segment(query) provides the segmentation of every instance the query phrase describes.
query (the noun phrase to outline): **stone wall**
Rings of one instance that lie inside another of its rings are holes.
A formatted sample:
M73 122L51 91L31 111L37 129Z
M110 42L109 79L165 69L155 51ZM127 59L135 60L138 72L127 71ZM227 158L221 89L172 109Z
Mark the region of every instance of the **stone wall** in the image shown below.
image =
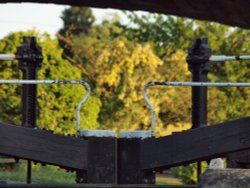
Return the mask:
M250 188L250 169L208 169L206 172L201 175L200 188Z

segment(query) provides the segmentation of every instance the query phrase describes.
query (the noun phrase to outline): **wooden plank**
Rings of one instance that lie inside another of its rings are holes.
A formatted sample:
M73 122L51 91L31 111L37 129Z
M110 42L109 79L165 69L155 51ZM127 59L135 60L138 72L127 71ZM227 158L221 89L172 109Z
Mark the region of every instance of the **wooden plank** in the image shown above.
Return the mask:
M67 137L60 135L56 135L51 133L47 131L43 131L38 129L34 129L23 127L4 124L0 122L0 154L35 161L59 166L68 168L77 169L86 169L87 165L87 141L82 139L78 139L73 137Z
M91 138L88 138L89 145L88 154L88 162L87 179L87 183L104 184L116 184L117 182L117 163L116 165L117 157L116 151L117 149L117 139L114 137L103 137L99 138L93 137L89 137Z
M133 185L126 185L108 184L86 184L68 185L44 185L38 184L40 185L31 184L27 185L27 184L14 185L10 184L11 185L0 185L0 188L2 187L7 188L5 187L14 188L26 187L29 188L198 188L198 186L196 185L175 185L177 186L171 185Z
M150 171L151 172L145 172L141 171L140 164L140 138L119 138L118 141L118 184L151 184L151 185L155 183L155 173Z
M116 154L117 146L117 139L114 137L89 137L91 138L87 138L89 144L88 147L88 160L87 179L87 183L90 184L116 184L117 182L117 163L116 165L117 158Z
M144 170L150 170L165 169L171 167L189 163L197 161L204 160L217 157L223 157L227 154L231 152L237 152L235 151L245 150L250 148L250 117L240 119L226 122L211 126L194 129L174 134L170 136L163 137L155 139L154 138L150 139L142 140L141 145L141 168Z

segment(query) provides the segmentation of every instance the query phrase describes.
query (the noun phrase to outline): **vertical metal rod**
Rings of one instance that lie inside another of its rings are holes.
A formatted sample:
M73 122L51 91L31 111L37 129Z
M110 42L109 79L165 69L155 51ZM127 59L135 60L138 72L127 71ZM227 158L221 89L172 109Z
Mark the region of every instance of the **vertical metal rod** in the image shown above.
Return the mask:
M31 184L31 180L32 170L32 165L30 160L28 160L27 163L27 173L26 182L27 184Z
M19 61L19 66L22 71L24 80L36 80L37 76L37 73L41 66L42 60L42 54L41 49L36 42L36 38L34 37L23 37L23 41L22 45L18 48L17 52L16 57ZM23 85L22 90L22 125L26 127L33 128L37 127L36 126L36 118L37 112L36 108L37 92L37 85L35 84L31 84L29 85Z
M27 178L26 182L27 184L31 184L32 172L32 167L31 162L29 159L27 162Z
M192 82L207 82L208 80L207 76L209 71L211 71L211 62L209 61L211 54L211 49L208 45L208 41L205 37L201 39L196 39L193 44L189 49L187 60L189 67L190 72L191 70L192 76ZM192 87L192 129L203 127L207 125L207 87ZM201 161L197 162L197 180L199 183L199 177L201 173Z
M17 58L19 62L19 66L22 71L24 80L36 80L37 76L37 72L41 66L42 61L43 57L42 56L41 47L37 44L36 39L35 37L23 37L23 41L22 45L18 48L16 55L16 60ZM36 126L36 122L37 108L36 110L37 102L37 85L33 84L29 85L23 85L22 90L22 126L28 127L31 128L35 128ZM32 167L32 163L28 159L27 164L27 181L26 179L27 184L31 184Z
M207 124L207 87L192 87L192 129L206 126ZM203 72L201 71L199 66L194 66L194 70L192 73L192 82L207 82L207 72Z
M198 162L197 163L197 179L199 183L199 179L202 172L202 162L200 161Z

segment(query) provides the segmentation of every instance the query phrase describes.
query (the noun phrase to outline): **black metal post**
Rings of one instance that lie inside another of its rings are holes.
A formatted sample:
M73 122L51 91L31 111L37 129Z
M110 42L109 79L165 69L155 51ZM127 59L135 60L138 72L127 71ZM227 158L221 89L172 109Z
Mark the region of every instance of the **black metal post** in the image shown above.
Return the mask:
M205 37L201 39L196 39L193 44L189 49L189 52L187 57L188 67L192 74L192 82L207 82L207 77L209 71L210 73L212 66L211 62L209 62L209 57L210 57L212 53L211 49L208 45L208 41ZM207 124L207 87L192 87L192 128L196 128L206 126Z
M23 41L22 45L18 48L16 55L16 57L19 61L19 66L23 73L23 79L26 80L36 80L37 78L37 73L40 68L41 68L41 64L43 59L41 48L37 43L35 37L23 37ZM36 107L37 101L37 87L34 83L34 85L23 85L22 92L22 126L28 127L31 128L35 128L36 126L36 119L37 111ZM28 162L27 167L27 183L30 184L31 182L31 161L26 161Z
M211 71L212 65L209 61L210 55L211 57L212 51L210 47L209 47L207 38L199 38L194 41L193 45L189 48L187 59L188 67L192 74L192 82L207 82L208 78L207 76L209 71ZM207 87L192 87L192 129L206 126L207 124ZM201 173L201 162L197 162L197 174L198 180Z
M38 71L41 67L42 60L43 60L41 48L37 43L35 37L23 37L23 41L22 45L18 48L16 56L19 61L19 66L23 73L23 79L26 80L36 80L37 78L37 73ZM22 96L22 125L27 127L34 128L36 127L36 112L37 114L36 106L37 88L36 84L29 85L27 84L28 85L23 85Z

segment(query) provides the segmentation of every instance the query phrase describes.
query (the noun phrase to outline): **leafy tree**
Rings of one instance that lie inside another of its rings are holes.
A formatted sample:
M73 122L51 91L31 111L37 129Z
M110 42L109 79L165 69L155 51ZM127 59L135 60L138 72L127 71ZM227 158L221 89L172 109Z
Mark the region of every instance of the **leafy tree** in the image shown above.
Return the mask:
M78 102L82 99L86 92L86 91L82 86L76 85L39 85L38 88L38 125L40 128L44 128L52 130L58 133L69 134L74 134L76 130L75 111ZM15 53L17 48L21 43L21 37L26 35L31 36L37 36L43 51L44 58L41 69L38 73L38 79L76 80L81 80L81 72L61 57L62 53L62 49L59 48L57 41L52 39L46 34L42 35L34 31L29 31L27 32L21 32L13 33L0 40L0 49L1 53ZM1 121L17 124L21 124L20 117L21 112L20 109L20 103L21 85L7 85L1 84L0 96L0 117ZM98 115L100 109L101 103L99 99L95 97L91 97L83 107L81 115L82 125L82 129L94 129L98 128L99 124L97 121ZM3 61L0 65L0 79L21 79L22 77L20 70L19 70L17 62Z
M72 48L74 52L73 60L82 71L86 77L92 83L96 96L102 100L103 104L99 118L100 123L104 128L123 129L147 129L150 123L150 113L142 97L142 89L144 84L148 81L160 80L163 81L189 81L191 78L185 59L187 50L195 37L208 37L210 45L213 50L213 54L248 54L250 49L248 48L249 40L249 31L236 28L233 29L229 27L215 23L173 17L156 14L146 14L140 15L133 13L125 13L130 21L130 25L123 25L119 20L111 21L107 20L100 24L92 26L90 31L87 35L75 36L72 44ZM149 97L156 109L157 117L157 136L169 134L173 131L179 131L191 127L191 92L190 88L178 87L151 87L148 93ZM245 88L209 88L208 117L208 124L212 124L248 115L250 110L249 96L249 89ZM249 61L237 62L215 63L213 70L209 75L210 81L229 81L233 82L238 81L243 82L249 80ZM186 183L194 183L196 175L195 164L186 168L182 167L177 169L179 176L183 177ZM185 171L188 171L188 177Z
M147 43L138 44L128 40L122 35L123 29L115 22L109 22L105 21L103 24L93 27L89 35L85 36L75 37L73 47L75 55L73 60L82 67L83 72L92 84L96 95L101 98L103 104L99 118L101 125L106 129L110 128L117 129L147 129L150 124L150 112L143 98L142 91L144 84L151 80L166 80L182 79L187 80L190 75L185 62L181 61L177 61L172 66L171 57L165 65L156 55L151 44ZM184 98L187 104L190 97L190 92L186 92L185 88L172 89L153 89L149 91L149 95L159 115L157 128L160 135L160 127L165 127L172 119L175 123L184 118L190 108L190 103L186 106L183 105ZM181 51L177 51L173 55L172 59L183 58L186 54ZM171 108L166 108L166 103L171 104ZM169 97L164 99L167 91ZM175 100L177 105L172 105ZM179 92L181 89L185 92ZM163 121L168 120L164 124ZM169 69L169 64L172 67ZM177 69L177 72L172 71ZM186 111L184 114L182 110ZM84 43L86 45L80 45ZM177 93L181 93L179 96Z
M75 51L74 62L81 67L86 78L90 80L94 88L98 89L103 87L97 79L103 79L105 71L112 71L112 61L107 60L97 67L97 63L103 55L107 47L113 49L108 53L113 57L116 53L112 53L116 47L109 47L116 43L112 41L125 41L126 49L122 54L126 54L126 50L132 54L133 47L140 45L149 45L153 53L159 56L165 62L153 72L158 75L157 79L165 81L188 81L191 77L185 61L187 47L191 45L191 38L205 36L203 31L207 31L207 35L211 37L210 44L215 51L214 54L221 54L222 46L227 47L227 43L217 37L212 37L216 31L220 36L227 36L232 35L229 28L218 24L201 22L162 16L162 15L155 16L147 20L151 20L155 17L156 23L152 21L147 25L146 18L141 18L137 17L136 23L132 22L131 25L138 25L134 28L126 27L117 22L106 21L99 25L93 26L89 34L84 36L75 37L72 49ZM172 94L167 89L158 90L154 90L157 94L159 102L154 104L160 106L158 116L159 122L158 128L164 122L164 128L169 124L181 122L190 122L190 112L191 108L190 99L190 89L186 88L171 88ZM209 94L209 109L217 109L209 111L209 124L224 121L229 118L225 109L225 105L217 105L220 104L227 104L226 99L226 94L223 89L212 88ZM125 102L125 98L117 100L117 92L109 92L105 93L96 93L102 99L103 103L102 112L99 117L103 126L108 128L112 124L106 118L109 116L113 117L113 114L118 114L117 109L123 108ZM221 74L218 74L221 68L221 64L215 66L213 73L209 75L211 80L223 80ZM161 47L157 40L164 29L168 31L164 39L169 42ZM139 117L138 124L136 119L132 122L136 126L131 125L129 126L140 128L146 126ZM238 115L246 113L247 107L243 110L239 110ZM110 109L105 104L113 104L112 111L103 109ZM125 117L131 115L130 111L124 112L124 108L123 113ZM141 95L142 83L140 90L139 86L135 92ZM122 79L127 74L120 74L116 79ZM114 58L117 62L122 59L121 55ZM150 27L146 29L149 33L143 34L144 27ZM157 50L159 48L167 54L166 56ZM167 27L171 25L173 26L172 30L167 30ZM162 19L169 23L164 25ZM150 30L152 35L151 42L150 39ZM120 127L129 127L128 124ZM146 83L147 79L140 82ZM134 62L130 54L129 58ZM117 88L123 87L117 84ZM238 118L235 114L232 118ZM121 72L126 71L124 67ZM120 122L127 122L125 119ZM172 36L175 40L171 40ZM146 43L147 39L150 43ZM156 80L155 76L152 80ZM168 92L167 95L163 92ZM120 84L123 85L125 81ZM178 37L180 34L182 37ZM188 33L193 33L192 35Z
M88 34L91 27L95 20L95 18L93 14L91 9L87 7L71 7L64 10L61 17L63 21L63 27L59 32L59 42L60 46L64 49L64 55L71 57L73 56L71 48L72 40L74 36L85 35L83 34Z
M129 21L129 25L122 25L124 30L123 34L130 40L140 43L151 43L154 47L155 53L163 60L170 57L173 53L179 49L183 50L185 51L189 47L190 43L193 39L194 34L193 33L194 24L194 20L183 18L176 17L172 16L167 16L160 14L146 13L142 14L138 14L130 11L126 11L125 14Z
M181 50L186 52L193 39L199 37L206 37L209 39L209 43L213 50L213 54L223 54L228 55L237 54L249 54L248 44L250 31L242 29L236 28L233 29L227 26L215 23L174 17L161 15L162 14L144 14L140 15L132 12L125 12L130 22L129 26L124 26L124 34L131 40L141 43L148 41L153 44L154 50L159 57L164 61L164 64L169 68L170 72L178 60L173 61L169 61L175 52ZM250 107L246 102L249 97L249 89L245 88L209 88L209 124L212 124L230 119L234 119L248 114ZM249 61L236 62L214 63L213 69L208 78L212 81L246 82L249 78L250 72L249 65ZM184 59L178 59L181 61L185 64ZM236 98L238 102L233 102Z

